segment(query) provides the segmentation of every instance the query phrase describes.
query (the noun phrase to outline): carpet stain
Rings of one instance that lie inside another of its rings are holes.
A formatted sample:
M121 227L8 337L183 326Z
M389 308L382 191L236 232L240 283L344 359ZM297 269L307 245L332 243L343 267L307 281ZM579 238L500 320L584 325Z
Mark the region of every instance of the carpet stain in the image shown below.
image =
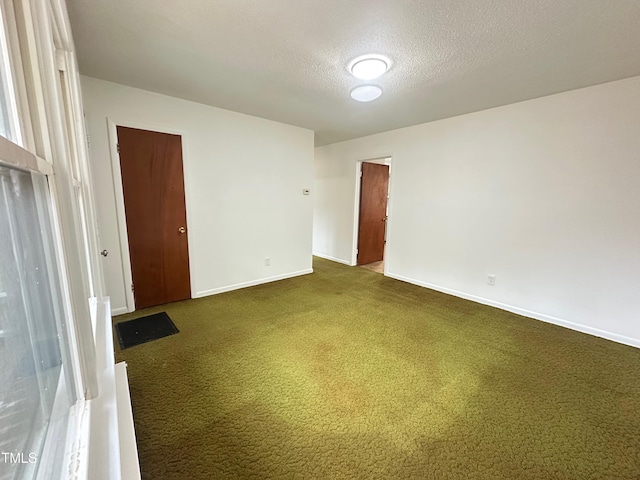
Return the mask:
M367 402L369 395L363 383L348 378L340 365L340 361L336 357L334 345L322 342L313 348L313 358L310 362L310 376L318 385L320 395L326 398L329 403L339 415L352 416L357 415L368 407Z
M117 322L166 310L181 333L115 353L118 361L127 361L143 479L311 478L398 479L640 479L640 350L383 277L370 271L315 259L314 274L213 296L147 309L113 319Z

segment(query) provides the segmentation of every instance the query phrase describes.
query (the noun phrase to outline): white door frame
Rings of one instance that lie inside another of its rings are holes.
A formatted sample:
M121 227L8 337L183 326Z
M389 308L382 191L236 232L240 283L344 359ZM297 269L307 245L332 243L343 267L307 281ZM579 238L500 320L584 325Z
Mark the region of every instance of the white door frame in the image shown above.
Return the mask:
M383 258L387 260L387 250L389 226L389 220L391 216L391 177L392 161L393 157L390 155L373 158L356 162L355 187L354 216L354 221L352 241L352 249L351 266L357 266L358 243L359 229L360 205L361 176L362 168L362 163L375 163L389 166L389 177L388 195L387 210L388 214L387 223L385 230L385 241ZM387 263L385 260L384 265L384 275L387 275Z
M184 131L127 121L113 120L107 116L107 124L109 145L115 201L116 217L117 221L121 263L123 275L122 279L125 297L127 313L135 311L135 303L134 294L131 288L133 281L126 219L125 206L118 146L117 127L120 126L176 135L181 135L182 151L183 177L185 192L185 206L187 221L190 231L192 223L189 207L188 169L186 141L186 135ZM188 237L190 281L191 285L191 297L195 298L194 294L195 290L193 275L193 246L190 234Z

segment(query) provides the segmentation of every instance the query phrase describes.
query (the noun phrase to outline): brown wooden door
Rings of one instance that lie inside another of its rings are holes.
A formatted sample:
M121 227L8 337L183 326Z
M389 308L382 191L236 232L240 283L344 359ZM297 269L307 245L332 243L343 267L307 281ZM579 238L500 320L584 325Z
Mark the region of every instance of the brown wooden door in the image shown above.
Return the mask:
M117 126L117 130L129 247L134 291L135 305L137 309L191 298L184 186L181 136Z
M358 265L364 265L374 262L383 260L385 242L386 220L389 174L389 166L385 165L363 162L362 169L360 200L359 234L358 241Z

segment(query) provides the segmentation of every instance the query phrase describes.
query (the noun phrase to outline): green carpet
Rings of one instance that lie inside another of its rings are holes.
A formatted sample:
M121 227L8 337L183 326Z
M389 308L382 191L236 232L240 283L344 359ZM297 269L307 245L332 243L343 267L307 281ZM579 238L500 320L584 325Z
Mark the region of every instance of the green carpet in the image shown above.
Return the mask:
M640 479L640 350L393 280L367 270L315 259L314 274L209 297L147 309L115 318L116 322L166 310L181 333L116 353L117 360L127 362L141 467L144 479L318 478L461 479Z

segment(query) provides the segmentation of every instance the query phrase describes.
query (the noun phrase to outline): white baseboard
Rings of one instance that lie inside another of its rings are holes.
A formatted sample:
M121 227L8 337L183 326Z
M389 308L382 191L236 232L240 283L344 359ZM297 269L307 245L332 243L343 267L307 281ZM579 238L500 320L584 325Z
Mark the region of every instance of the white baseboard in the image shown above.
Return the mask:
M384 274L391 278L434 290L478 303L494 307L527 317L553 324L623 344L638 348L640 348L640 340L615 333L576 323L559 318L506 304L452 289L424 282L392 273L389 272Z
M312 255L315 256L328 260L350 266L354 265L349 261L330 256L317 253L313 253Z
M199 298L235 290L267 283L308 274L313 273L313 269L312 268L304 270L270 277L269 277L247 282L240 283L208 290L199 291L194 294L193 298Z
M116 316L124 314L129 313L127 307L122 307L120 308L116 308L111 310L111 314L112 316Z

